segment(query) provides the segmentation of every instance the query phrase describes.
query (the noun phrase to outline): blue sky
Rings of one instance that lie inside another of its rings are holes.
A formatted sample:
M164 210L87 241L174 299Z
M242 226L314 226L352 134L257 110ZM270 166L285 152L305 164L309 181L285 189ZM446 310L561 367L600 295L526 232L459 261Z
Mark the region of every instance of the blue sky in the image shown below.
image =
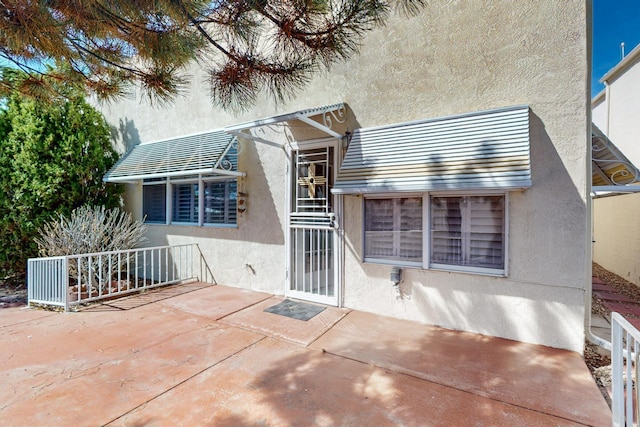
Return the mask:
M640 43L640 0L593 0L593 56L592 79L592 95L594 96L605 87L597 81L618 63L621 59L620 43L625 42L625 53L629 52Z

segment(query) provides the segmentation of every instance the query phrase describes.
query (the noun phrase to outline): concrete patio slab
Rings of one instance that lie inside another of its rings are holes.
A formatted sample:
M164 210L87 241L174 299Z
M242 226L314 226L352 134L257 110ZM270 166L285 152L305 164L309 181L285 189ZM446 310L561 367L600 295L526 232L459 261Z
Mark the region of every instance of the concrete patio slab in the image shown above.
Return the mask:
M179 295L174 298L163 300L162 304L168 306L193 314L217 320L273 297L269 294L222 286L211 285L196 292L187 294Z
M0 308L0 328L2 327L37 319L50 316L55 316L55 313L47 311L36 310L32 310L23 305L19 306L13 306L9 307L7 306Z
M353 312L310 346L330 353L362 361L456 389L582 423L604 425L610 422L605 403L582 359L577 353L475 334L426 326L417 327L414 323L361 312ZM601 403L593 407L583 406L585 399Z
M290 343L266 338L255 345L207 370L192 381L186 382L147 404L114 421L110 426L160 426L166 424L166 419L174 420L176 426L339 426L343 425L366 426L417 426L434 425L451 426L484 425L502 426L511 425L580 425L570 421L492 400L451 388L371 366L363 363L315 351L309 351Z
M281 302L284 298L273 297L222 319L221 322L254 331L264 335L296 343L304 346L308 345L322 335L347 314L349 310L330 307L307 321L299 320L276 314L265 312L264 310Z
M49 426L88 425L138 426L144 425L281 426L297 425L418 426L441 425L611 425L611 414L578 353L425 326L331 307L306 322L262 311L283 299L233 288L201 285L161 290L90 308L69 314L12 309L4 314L5 326L0 326L0 416L2 426L45 425Z
M262 338L248 331L231 330L220 325L211 326L176 335L163 342L144 348L131 350L124 346L114 345L108 355L86 353L82 356L45 364L29 365L2 372L0 380L3 384L12 384L11 388L1 388L0 400L7 408L1 412L4 420L16 420L18 425L78 425L98 426L116 418L136 407L144 404Z

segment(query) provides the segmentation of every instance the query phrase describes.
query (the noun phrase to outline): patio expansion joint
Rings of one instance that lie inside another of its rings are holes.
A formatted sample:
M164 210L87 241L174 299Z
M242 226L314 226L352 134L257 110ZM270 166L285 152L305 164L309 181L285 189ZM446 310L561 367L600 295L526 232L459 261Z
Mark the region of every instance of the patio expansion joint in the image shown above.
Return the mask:
M59 314L58 312L49 312L49 314L44 314L43 316L35 318L17 322L3 325L0 326L0 330L6 328L37 321L46 318ZM24 308L30 310L35 310L45 312L46 310L37 309L28 307L29 308Z
M267 338L268 337L263 336L254 342L230 354L211 365L210 365L168 388L157 395L151 397L144 402L132 408L112 419L102 424L103 427L113 423L125 416L132 413L148 404L158 398L170 392L189 381L231 358L248 349L255 346Z
M303 347L307 348L315 342L317 341L325 335L330 331L348 315L351 313L351 309L343 314L325 330L318 334L317 336L310 340L310 342L306 345ZM324 350L323 348L323 352L325 352Z
M255 306L273 297L273 295L269 295L264 298L249 305L245 306L242 307L234 311L225 314L221 316L214 319L216 321L220 321L232 315L237 313ZM228 323L224 322L222 322L226 324Z
M383 370L412 378L468 394L476 396L513 407L549 416L558 419L564 420L569 422L586 426L592 426L592 425L556 414L531 408L496 398L484 393L456 387L448 384L435 381L420 372L404 368L400 366L391 364L375 364L370 361L366 361L332 352L322 348L320 352L333 356Z

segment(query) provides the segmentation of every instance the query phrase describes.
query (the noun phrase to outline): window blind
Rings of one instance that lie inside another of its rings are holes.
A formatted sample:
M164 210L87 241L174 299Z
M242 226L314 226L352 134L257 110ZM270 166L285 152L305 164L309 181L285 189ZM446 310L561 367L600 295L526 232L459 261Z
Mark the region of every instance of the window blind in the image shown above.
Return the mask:
M220 182L204 182L204 224L235 224L237 219L237 180L228 180Z
M198 183L188 183L186 184L174 184L172 187L172 221L176 222L193 223L198 223Z
M166 184L162 183L163 184L151 185L147 185L143 186L143 215L146 217L145 222L166 223Z
M467 196L463 197L431 197L431 204L431 262L441 264L500 269L504 268L504 196Z
M400 260L398 261L420 262L422 258L422 198L365 199L365 259Z

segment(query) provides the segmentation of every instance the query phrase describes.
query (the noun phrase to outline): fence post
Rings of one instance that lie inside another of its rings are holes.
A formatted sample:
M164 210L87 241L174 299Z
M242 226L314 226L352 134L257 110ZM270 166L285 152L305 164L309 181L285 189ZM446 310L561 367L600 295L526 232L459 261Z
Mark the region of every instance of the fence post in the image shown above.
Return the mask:
M613 427L623 427L620 422L624 420L624 407L625 403L624 394L624 387L622 375L623 369L623 328L618 322L616 317L617 313L612 313L613 320L612 325L612 405Z
M65 312L69 312L69 298L68 294L69 290L69 271L68 267L69 263L68 261L68 257L64 257L62 260L62 266L63 278L62 283L63 289L62 295L64 304Z

